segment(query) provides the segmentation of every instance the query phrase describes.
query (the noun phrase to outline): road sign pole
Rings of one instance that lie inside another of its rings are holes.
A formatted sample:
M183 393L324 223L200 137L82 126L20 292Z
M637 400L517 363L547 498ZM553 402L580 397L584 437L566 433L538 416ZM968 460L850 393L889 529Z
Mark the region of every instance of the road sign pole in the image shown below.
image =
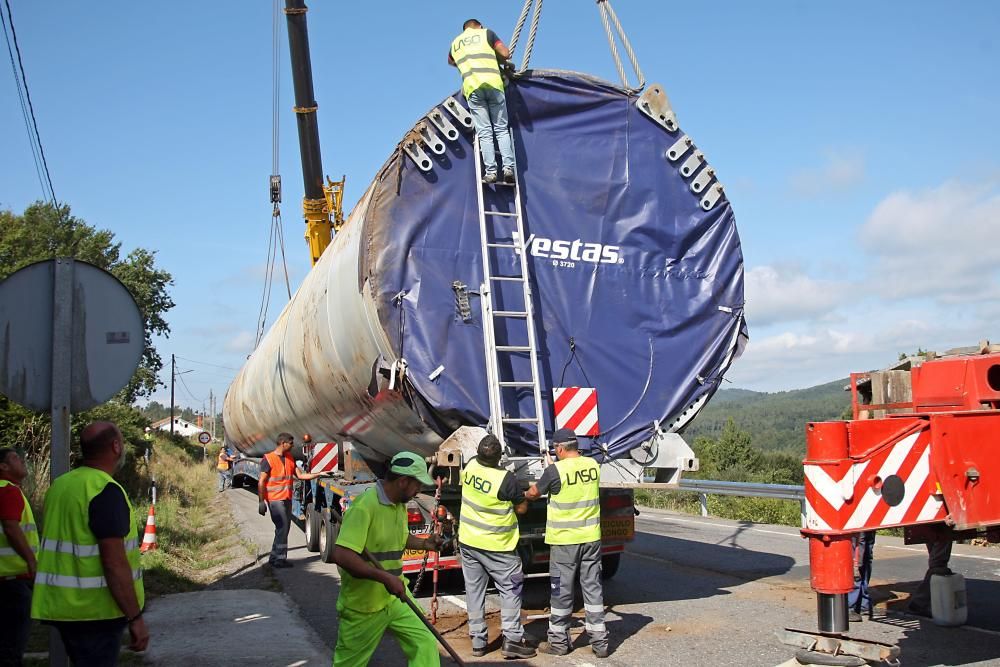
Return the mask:
M53 295L52 345L51 422L52 430L50 472L52 480L69 471L70 463L71 417L70 408L71 396L73 332L74 262L73 258L57 258L54 264ZM65 667L68 663L67 655L59 634L55 628L51 628L49 642L49 664L54 667Z

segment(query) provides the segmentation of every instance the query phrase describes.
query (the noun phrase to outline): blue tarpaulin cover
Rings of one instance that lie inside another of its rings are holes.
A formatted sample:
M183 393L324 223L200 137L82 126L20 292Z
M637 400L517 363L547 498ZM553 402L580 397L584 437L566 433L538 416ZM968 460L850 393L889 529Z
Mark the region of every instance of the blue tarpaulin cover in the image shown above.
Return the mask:
M732 207L725 195L706 212L681 169L684 159L669 161L664 153L685 133L666 129L638 111L635 96L607 82L564 71L529 71L509 83L507 97L521 192L538 342L542 395L549 435L552 429L553 387L595 387L599 398L600 433L593 438L618 456L650 437L657 422L664 426L707 393L711 395L745 342L743 259ZM445 436L460 424L486 425L489 411L479 290L483 279L472 131L466 131L441 156L430 153L434 168L425 173L399 148L384 166L366 214L360 276L376 296L380 321L399 355L407 360L409 389L415 408ZM495 249L493 273L515 275L517 258L511 250ZM525 355L512 355L501 373L508 379L531 378ZM495 298L501 307L515 311L521 298L519 283L509 281ZM523 344L523 325L498 321L498 343ZM487 188L487 208L509 211L512 188ZM455 282L467 287L472 317L461 316ZM524 416L533 416L530 390L525 390L512 402ZM537 451L526 431L512 443L523 452ZM511 240L501 222L490 222L496 241ZM433 379L428 378L441 365L445 369Z

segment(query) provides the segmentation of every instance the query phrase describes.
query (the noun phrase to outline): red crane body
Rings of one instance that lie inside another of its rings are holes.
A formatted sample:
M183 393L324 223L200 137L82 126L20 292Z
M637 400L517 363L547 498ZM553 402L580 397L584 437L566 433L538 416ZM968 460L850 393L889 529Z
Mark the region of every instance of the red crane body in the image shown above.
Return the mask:
M866 531L897 527L943 527L973 533L1000 526L1000 353L962 355L932 359L906 369L850 375L854 420L810 423L807 427L805 470L806 518L802 534L810 540L811 585L818 595L820 632L839 633L847 630L846 595L854 586L852 535ZM875 387L875 375L881 375L883 403L871 403L863 393L864 386Z

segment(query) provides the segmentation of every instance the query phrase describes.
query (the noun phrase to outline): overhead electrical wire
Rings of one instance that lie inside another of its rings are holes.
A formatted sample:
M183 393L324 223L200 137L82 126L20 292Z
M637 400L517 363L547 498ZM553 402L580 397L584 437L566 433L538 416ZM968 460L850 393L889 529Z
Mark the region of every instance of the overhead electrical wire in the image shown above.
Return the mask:
M238 368L222 365L196 360L176 355L175 354L175 358L193 363L229 370L236 371L241 370Z
M183 376L182 372L177 372L176 375L180 381L181 385L190 398L197 403L200 402L204 402L204 398L200 399L195 397L187 385Z
M41 187L46 198L54 207L58 207L58 202L53 185L38 127L37 121L27 82L23 60L19 45L9 0L3 0L6 8L6 18L1 7L0 16L13 72L18 90L18 94L27 131Z

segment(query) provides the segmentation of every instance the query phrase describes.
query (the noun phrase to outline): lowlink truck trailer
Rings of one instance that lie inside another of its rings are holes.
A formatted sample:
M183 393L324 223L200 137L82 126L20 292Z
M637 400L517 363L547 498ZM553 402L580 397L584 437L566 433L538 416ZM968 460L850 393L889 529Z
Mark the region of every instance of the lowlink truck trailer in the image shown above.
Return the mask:
M380 475L391 456L406 449L424 457L439 487L427 489L409 509L412 532L461 533L460 473L487 431L503 443L503 464L527 488L550 463L551 436L558 427L574 429L583 451L601 464L602 520L606 575L613 574L625 545L634 534L634 487L676 487L683 472L697 470L698 461L680 434L711 397L746 343L743 258L733 210L714 166L681 126L661 84L619 85L575 72L523 68L507 78L506 95L517 168L514 183L484 183L471 114L460 91L445 95L407 131L344 222L340 209L343 182L324 185L303 2L286 0L305 191L306 236L315 265L229 387L223 406L227 444L243 454L234 471L239 479L257 479L257 464L282 431L296 435L295 456L313 466L323 462L301 450L303 434L337 449L323 455L332 475L302 489L309 545L329 560L341 513ZM520 550L529 569L545 571L545 504L536 502L521 520ZM455 540L435 556L440 567L457 567ZM419 570L424 554L408 554L405 571Z
M340 518L353 499L373 485L375 476L359 458L349 442L336 443L320 443L303 448L305 469L312 472L329 472L330 476L295 484L294 495L302 513L299 524L305 532L306 548L312 552L319 552L322 561L331 564ZM626 543L634 539L634 492L627 488L606 488L601 490L603 575L607 579L615 576ZM422 494L407 505L409 531L418 536L426 536L435 529L435 515L445 540L456 536L456 519L460 514L461 496L455 483L443 481L439 504L435 494ZM533 504L527 514L519 517L522 538L519 550L528 573L547 572L548 548L544 541L546 514L544 504ZM444 555L408 550L404 552L403 573L413 575L433 569L445 570L461 568L454 548L447 547ZM260 458L243 457L234 463L234 487L255 486L259 477ZM474 446L485 430L468 428L462 430L460 437ZM445 467L444 472L455 474L455 468Z

